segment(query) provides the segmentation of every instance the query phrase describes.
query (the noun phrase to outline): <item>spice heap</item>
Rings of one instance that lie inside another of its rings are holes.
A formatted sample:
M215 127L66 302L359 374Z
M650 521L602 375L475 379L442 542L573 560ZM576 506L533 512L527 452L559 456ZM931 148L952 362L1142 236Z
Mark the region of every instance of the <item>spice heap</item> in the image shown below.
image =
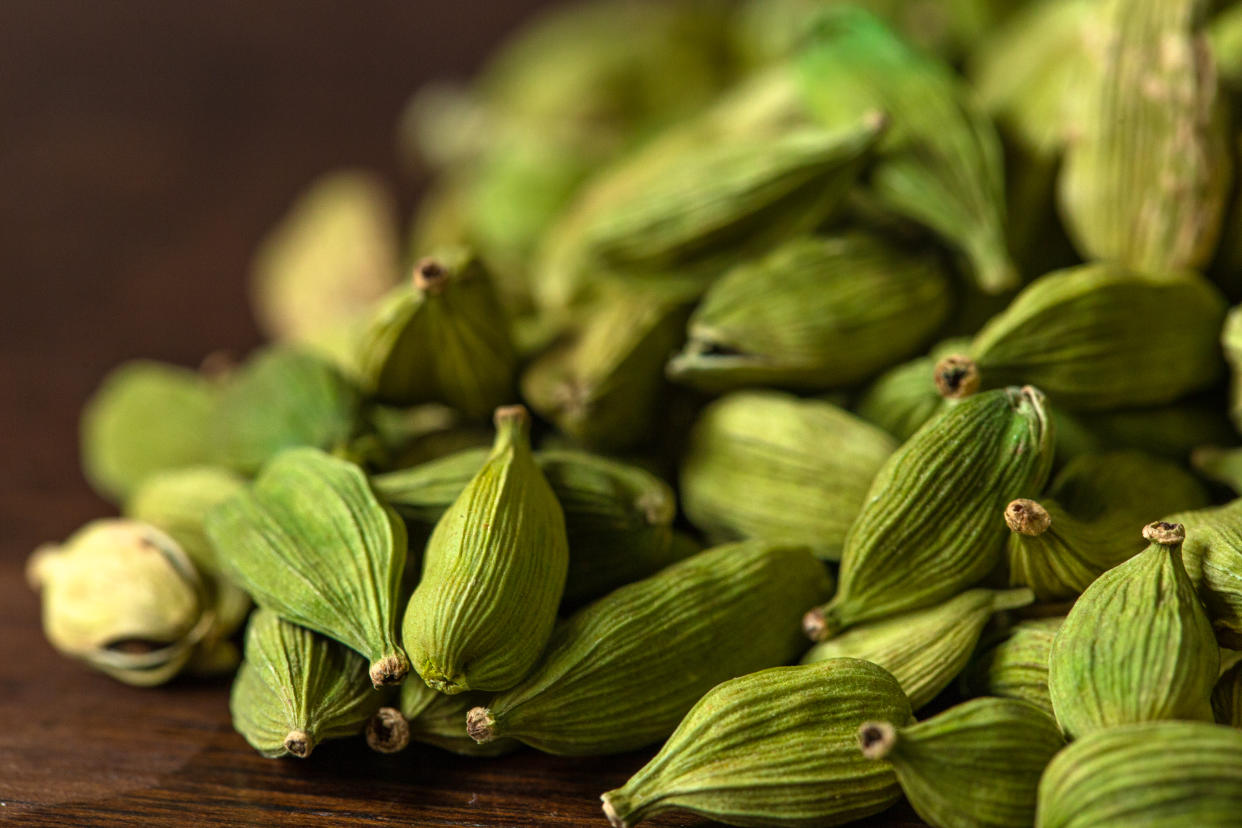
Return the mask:
M480 758L521 749L592 756L662 746L647 765L602 801L617 828L677 809L740 826L832 826L882 811L904 797L932 826L1230 826L1242 813L1242 498L1242 447L1242 305L1242 206L1232 174L1242 140L1242 5L1188 0L872 0L867 9L827 0L754 0L736 3L599 0L549 13L513 38L471 84L419 90L402 121L401 146L436 173L407 235L382 183L348 171L318 181L273 232L255 260L253 306L272 343L237 364L213 357L198 371L145 361L123 365L106 378L82 417L84 472L124 517L94 522L30 560L49 640L60 650L131 684L154 685L181 673L236 673L230 702L237 731L262 755L306 757L325 739L362 737L382 753L419 741Z

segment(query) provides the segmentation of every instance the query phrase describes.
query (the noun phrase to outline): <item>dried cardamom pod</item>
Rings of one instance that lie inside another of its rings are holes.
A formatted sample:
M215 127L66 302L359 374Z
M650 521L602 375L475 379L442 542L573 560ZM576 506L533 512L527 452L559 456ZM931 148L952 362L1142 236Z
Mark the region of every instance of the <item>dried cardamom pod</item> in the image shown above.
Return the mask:
M1006 224L1002 150L994 127L946 65L911 48L871 14L851 5L825 7L818 15L795 59L806 107L825 125L851 123L867 111L883 111L891 123L879 146L868 184L878 201L893 212L926 226L965 257L974 283L988 293L998 293L1018 286L1018 276L1006 248Z
M260 351L226 379L211 427L220 461L242 474L253 475L269 460L285 449L303 446L344 453L360 427L361 395L355 386L332 364L308 352L273 346Z
M45 544L34 552L27 565L27 580L41 595L43 629L50 643L64 655L75 658L130 685L149 686L166 682L184 668L216 620L204 585L192 562L172 537L152 526L132 520L102 519L86 524L60 545Z
M1114 261L1141 271L1154 272L1203 267L1212 258L1233 173L1223 107L1212 55L1202 31L1203 3L1198 0L1109 0L1100 4L1089 24L1088 56L1097 66L1084 74L1079 115L1058 180L1061 212L1066 228L1083 258Z
M262 608L254 613L246 631L245 656L232 686L230 706L235 729L260 753L269 759L290 755L305 759L319 743L332 739L346 738L362 733L370 717L383 705L386 695L372 690L366 660L339 643L283 619L273 612Z
M468 711L489 699L487 693L463 693L451 696L433 690L417 675L407 679L401 686L399 708L406 720L409 736L412 740L432 745L458 754L485 757L497 756L518 750L522 744L514 739L500 738L484 744L478 743L467 734L466 719Z
M369 173L346 169L320 177L299 196L285 216L264 238L253 262L250 289L252 306L261 329L273 340L296 344L341 362L347 357L350 328L398 281L397 207L385 183Z
M1242 571L1242 498L1222 506L1179 513L1167 519L1185 526L1187 539L1181 552L1185 568L1210 619L1217 637L1224 646L1242 648L1242 585L1238 581L1238 573Z
M1054 715L1048 684L1048 663L1053 639L1064 619L1059 616L1024 620L1013 626L1006 638L979 656L964 674L964 686L969 693L978 696L983 695L1025 700Z
M808 545L820 559L839 559L848 529L862 508L872 481L897 444L887 434L830 403L769 391L737 391L714 402L702 411L693 429L680 471L681 495L685 512L691 523L713 541L722 542L744 538L764 538Z
M393 707L381 707L369 718L364 728L364 735L368 746L377 753L388 754L400 752L408 746L410 739L410 732L408 722L400 711Z
M1162 721L1119 725L1092 732L1074 741L1051 760L1040 783L1035 826L1039 828L1128 828L1132 826L1194 826L1198 828L1229 828L1237 825L1242 806L1242 730L1202 722Z
M1145 527L1142 534L1151 542L1147 549L1098 577L1079 597L1055 636L1049 660L1049 689L1057 720L1068 735L1077 738L1095 730L1126 723L1166 719L1212 719L1209 697L1218 674L1219 650L1210 623L1182 562L1183 525L1158 521Z
M923 427L887 460L873 482L865 502L846 536L837 592L832 601L807 613L803 628L814 640L825 640L854 625L934 605L983 580L1000 561L1006 528L996 515L1014 496L1041 490L1051 467L1053 438L1042 394L1036 388L1011 388L978 394L953 406Z
M890 762L906 797L920 817L933 826L1008 826L1024 828L1034 823L1039 782L1046 765L1066 744L1052 716L1025 701L999 698L982 698L966 701L927 720L903 726L884 721L863 723L858 732L859 747L866 758Z
M1223 372L1217 336L1225 313L1225 299L1208 280L1191 271L1146 275L1112 263L1094 263L1045 274L1028 286L975 336L965 356L945 358L936 368L936 384L945 397L967 396L977 388L994 388L1018 382L1036 384L1059 408L1096 410L1167 403L1213 384ZM1178 370L1162 374L1159 383L1149 378L1152 365L1178 365Z
M885 720L902 727L914 721L910 707L896 680L882 668L858 659L836 659L810 665L772 668L721 683L706 694L689 712L658 754L621 787L602 794L604 812L615 828L631 828L647 818L679 809L736 826L775 826L838 825L882 811L899 800L900 792L893 769L860 756L857 746L857 729L864 721Z
M815 646L803 656L801 664L809 664L842 657L860 658L875 663L889 671L899 682L915 711L928 703L960 673L966 665L985 626L995 613L1028 605L1035 599L1028 589L1001 591L986 589L971 589L935 606L860 625Z
M1226 663L1226 656L1233 663L1223 670L1213 690L1211 701L1216 722L1236 728L1242 727L1242 653L1235 651L1222 651L1222 668Z
M248 591L258 605L272 610L287 620L339 641L369 659L372 682L377 686L399 683L409 670L409 659L398 643L396 603L407 552L407 534L399 516L374 496L362 471L349 462L333 458L314 448L287 449L266 466L249 490L231 498L207 513L206 532L230 575Z
M946 399L940 396L933 378L935 366L943 357L964 351L969 346L969 339L955 338L938 344L929 353L894 367L880 376L865 389L856 407L858 416L883 428L899 440L907 440L946 406Z
M1041 501L1017 499L1005 507L1004 518L1011 531L1007 548L1010 585L1031 587L1041 601L1052 602L1074 599L1102 573L1141 551L1144 545L1132 528L1172 511L1204 507L1211 501L1202 485L1179 466L1138 452L1111 452L1079 455L1059 472Z
M800 600L821 600L831 593L831 579L806 548L751 541L709 549L638 583L626 585L581 610L558 627L539 666L520 683L469 712L468 731L481 744L503 736L515 738L545 752L567 755L598 755L630 751L667 737L700 696L724 680L793 660L806 646L798 630Z
M857 231L833 236L803 236L783 243L759 260L735 266L710 287L690 318L686 345L667 365L668 376L677 382L713 392L757 385L816 390L853 385L917 351L947 318L951 295L948 273L935 257L903 250L877 234Z
M411 284L395 289L376 309L357 344L354 363L359 383L368 395L382 402L404 405L439 401L461 411L467 417L481 419L512 397L516 373L516 355L509 337L508 324L495 293L491 278L476 255L464 248L453 248L421 260L414 267Z
M150 361L138 360L125 363L110 372L84 407L80 425L81 461L83 470L92 487L102 496L115 501L123 500L148 476L156 472L210 462L212 450L206 437L214 413L215 391L210 381L198 373L172 365Z
M495 414L496 440L487 461L438 522L424 553L422 578L410 599L403 620L403 638L415 668L431 688L451 695L471 690L503 691L530 673L550 637L563 590L568 562L568 548L563 511L533 457L529 444L529 415L521 405L498 408Z

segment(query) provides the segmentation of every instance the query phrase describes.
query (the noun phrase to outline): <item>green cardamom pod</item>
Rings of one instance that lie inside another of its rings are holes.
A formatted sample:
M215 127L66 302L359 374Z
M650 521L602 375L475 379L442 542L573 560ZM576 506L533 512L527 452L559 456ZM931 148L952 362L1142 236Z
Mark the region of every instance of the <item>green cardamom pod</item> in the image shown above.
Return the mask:
M1178 465L1137 452L1112 452L1081 455L1070 461L1056 477L1042 500L1016 499L1005 508L1004 517L1010 531L1007 550L1011 586L1030 586L1041 601L1052 602L1074 599L1101 574L1141 551L1144 545L1132 528L1172 511L1204 507L1211 501L1201 484Z
M323 741L360 735L369 719L384 702L385 695L372 689L366 660L337 642L284 620L270 610L260 609L253 614L246 632L245 655L232 687L230 705L234 726L249 744L268 759L290 755L305 759Z
M476 255L464 248L453 248L421 260L415 266L410 284L396 289L379 304L359 340L355 353L355 368L360 386L372 397L384 403L404 405L438 401L461 411L469 418L481 419L512 397L516 374L516 355L509 337L508 324L493 287L492 278Z
M492 437L490 428L465 418L460 412L438 403L426 403L408 407L394 407L377 404L369 405L366 410L366 430L380 443L384 470L403 469L444 457L469 448L481 448L490 445Z
M402 636L416 670L432 688L451 695L471 690L502 691L517 683L533 669L551 634L564 586L568 562L568 548L563 511L529 447L529 415L522 406L501 407L495 412L496 440L487 461L438 522L424 552L422 577L405 610Z
M270 459L288 448L307 446L329 451L345 451L359 429L362 398L358 390L334 365L311 353L273 346L258 352L226 379L212 425L212 431L220 461L242 474L253 475Z
M1204 3L1199 0L1106 0L1094 9L1087 51L1095 67L1084 73L1080 94L1082 101L1058 180L1061 212L1065 226L1083 258L1113 261L1147 272L1204 267L1213 256L1232 175L1225 106L1218 84L1213 57L1202 31Z
M985 626L995 613L1028 605L1035 599L1028 589L1001 591L986 589L971 589L935 606L860 625L815 646L803 656L802 663L806 664L844 657L860 658L881 666L896 678L909 699L913 710L920 709L951 683L966 665Z
M486 702L489 697L486 693L470 692L450 696L433 690L419 676L412 676L401 685L399 708L406 719L410 739L459 754L483 757L499 756L520 749L521 743L515 739L501 738L485 743L478 743L467 734L466 717L470 710Z
M1237 434L1226 413L1218 394L1208 392L1158 407L1130 408L1107 411L1055 411L1057 423L1065 431L1075 430L1084 438L1076 453L1085 453L1121 449L1139 450L1184 464L1193 451L1203 445L1230 443L1237 439ZM1068 458L1075 452L1064 452Z
M712 392L757 385L816 390L852 385L917 352L947 318L951 296L948 273L934 256L903 250L877 234L856 231L834 236L805 236L787 241L760 259L734 267L711 286L689 320L687 344L668 364L667 373L672 380Z
M35 551L27 564L27 580L41 594L43 631L56 650L131 685L148 686L164 683L183 669L195 654L195 649L215 624L215 616L204 584L190 559L173 538L153 526L132 520L102 519L86 524L60 545L46 544Z
M1042 394L1036 388L1011 388L978 394L953 406L925 426L889 457L875 478L862 509L845 538L837 592L832 601L807 613L803 628L814 640L825 640L854 625L934 605L983 580L1000 563L1006 527L997 514L1015 496L1041 490L1051 467L1053 438Z
M769 391L736 391L712 403L702 411L691 433L680 471L681 496L687 519L713 542L724 542L745 538L762 538L808 545L819 558L839 560L848 529L863 507L871 482L897 446L887 434L830 403Z
M864 723L857 732L861 751L868 759L885 760L893 766L902 790L917 813L933 827L986 826L1025 828L1034 823L1040 777L1053 757L1066 743L1052 716L1025 701L999 698L979 698L962 703L927 720L903 726L882 720Z
M1242 448L1224 448L1213 445L1204 445L1196 448L1191 455L1191 465L1199 475L1213 482L1227 487L1235 494L1242 493Z
M1223 372L1217 336L1225 315L1225 299L1204 277L1190 271L1147 275L1113 263L1095 263L1049 273L1034 281L976 335L966 355L946 358L936 368L936 383L945 397L968 396L977 388L994 388L1015 383L1031 383L1042 389L1056 406L1069 410L1106 409L1164 404L1213 384ZM1179 370L1162 373L1158 382L1150 379L1153 365L1177 365Z
M1186 537L1182 552L1185 568L1219 640L1225 646L1242 648L1242 585L1238 581L1238 573L1242 571L1242 498L1222 506L1179 513L1167 519L1185 525Z
M1213 690L1211 700L1215 722L1237 728L1242 728L1242 652L1234 651L1221 651L1222 672Z
M376 686L399 683L409 670L409 659L398 643L396 605L407 552L407 535L399 515L379 501L369 488L365 474L354 465L310 448L286 450L267 465L248 491L242 492L214 508L206 517L206 531L231 576L252 596L256 603L295 623L345 644L370 660L370 677Z
M1205 31L1215 64L1215 69L1222 83L1235 91L1242 88L1242 8L1231 4L1225 4L1209 21Z
M1049 660L1053 639L1064 619L1059 616L1024 620L1012 627L1007 637L978 657L964 674L964 687L970 694L1019 699L1032 703L1053 716L1053 708L1048 686Z
M946 406L946 400L938 393L934 377L934 368L943 357L962 352L969 346L969 339L954 338L936 345L929 353L901 364L885 372L867 387L858 401L856 408L858 416L883 428L899 440L907 440Z
M1160 721L1117 725L1079 737L1051 760L1040 783L1035 828L1130 828L1134 826L1193 826L1197 828L1230 828L1237 825L1242 806L1242 731L1214 724L1183 721Z
M1220 335L1220 344L1230 369L1230 394L1229 409L1230 417L1235 426L1242 426L1242 304L1231 309L1226 316Z
M209 432L214 413L216 395L212 382L198 373L172 365L142 360L125 363L109 373L84 407L80 425L81 463L88 481L99 494L114 501L123 500L148 476L155 472L211 462L212 447L204 435Z
M902 727L914 721L910 707L896 680L882 668L858 659L836 659L810 665L772 668L721 683L707 693L688 713L657 755L623 785L602 795L604 812L615 828L630 828L651 817L678 809L736 826L827 826L843 824L885 810L901 797L893 769L863 758L857 748L857 730L864 721L885 720Z
M800 600L821 600L831 593L831 579L806 548L751 541L709 549L638 583L624 586L577 612L556 629L542 662L525 680L468 713L469 734L483 744L500 737L515 738L545 752L567 755L598 755L630 751L667 737L701 696L722 681L795 659L806 646L798 630Z
M1142 534L1151 542L1147 549L1103 574L1081 594L1055 636L1049 661L1049 689L1056 717L1067 735L1077 738L1095 730L1120 724L1163 719L1212 719L1209 697L1218 674L1219 650L1211 625L1182 562L1183 525L1158 521L1145 527Z

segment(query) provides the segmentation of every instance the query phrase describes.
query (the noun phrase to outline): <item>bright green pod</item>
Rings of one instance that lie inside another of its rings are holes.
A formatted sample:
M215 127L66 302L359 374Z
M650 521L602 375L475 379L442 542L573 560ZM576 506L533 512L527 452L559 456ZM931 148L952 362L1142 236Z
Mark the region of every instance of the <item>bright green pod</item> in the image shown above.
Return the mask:
M420 260L414 267L410 284L396 289L380 303L357 342L354 364L359 384L369 396L384 403L402 405L441 401L473 419L483 419L498 406L512 400L517 366L516 354L509 338L508 323L497 298L490 275L476 255L464 248L453 248Z
M918 710L952 682L965 667L985 626L995 613L1028 605L1035 598L1029 589L1001 591L986 589L972 589L930 608L916 610L854 627L835 637L816 645L803 656L801 663L806 664L844 657L860 658L882 666L896 678L909 699L913 709Z
M1221 643L1226 646L1242 648L1242 585L1239 581L1239 574L1242 570L1242 498L1222 506L1179 513L1168 518L1170 522L1179 522L1186 527L1186 539L1182 552L1185 567Z
M1044 603L1071 600L1083 592L1097 577L1145 548L1140 535L1134 530L1169 512L1203 507L1211 503L1207 492L1197 479L1176 464L1137 452L1111 452L1079 455L1060 471L1041 500L1017 499L1004 508L1004 518L1011 532L1007 545L1010 586L1029 586Z
M892 212L930 228L966 259L973 282L986 292L997 293L1016 287L1020 281L1006 248L1006 216L1002 151L995 129L947 65L910 47L874 16L856 7L843 5L826 8L818 16L795 60L806 107L826 124L851 123L867 111L884 111L889 123L868 182L877 200Z
M969 339L955 338L938 344L928 354L912 359L885 372L865 389L855 408L859 416L883 428L899 440L907 440L946 406L944 398L939 395L934 379L934 369L939 360L945 356L963 351L968 347Z
M945 397L967 396L978 388L995 388L1015 383L1034 383L1058 408L1099 410L1166 404L1215 383L1224 371L1217 338L1226 310L1224 296L1204 277L1190 271L1147 275L1113 263L1095 263L1049 273L1032 282L976 335L964 357L948 357L936 367L936 383ZM1177 365L1179 370L1161 373L1159 382L1151 380L1152 366Z
M514 685L533 669L551 634L566 580L568 545L563 511L533 456L529 443L529 414L520 405L496 409L496 440L486 462L437 523L424 553L422 576L406 608L401 632L414 667L431 688L452 695L471 690L500 692Z
M270 459L286 449L307 446L330 452L347 452L360 427L362 398L358 390L333 364L308 352L273 346L258 352L226 379L211 427L219 461L242 474L253 475Z
M1048 686L1048 666L1053 639L1063 621L1061 617L1022 620L1009 631L1008 637L980 655L964 674L964 685L969 694L1021 699L1035 705L1053 716L1053 708Z
M466 733L466 719L468 711L489 699L486 693L464 693L450 696L433 690L419 676L411 676L401 686L399 708L406 720L410 739L463 755L483 757L498 756L519 749L522 744L515 739L499 738L484 744L478 743Z
M242 492L214 508L206 517L206 532L230 575L261 605L287 620L339 641L369 659L372 682L377 686L399 683L409 670L409 660L398 642L396 604L407 553L407 534L399 516L374 496L362 471L349 462L333 458L313 448L287 450L267 465L248 491Z
M1242 730L1201 722L1163 721L1119 725L1087 734L1056 755L1049 764L1040 783L1035 828L1209 828L1234 828L1242 811Z
M1225 126L1227 115L1203 29L1203 0L1105 0L1090 21L1088 54L1095 66L1083 75L1073 138L1067 146L1058 181L1060 211L1066 229L1083 259L1113 261L1146 272L1203 268L1213 256L1232 179L1231 149Z
M80 425L81 461L85 476L97 493L115 502L125 499L147 476L160 471L211 462L212 448L205 435L210 430L216 398L212 382L194 371L158 362L139 360L125 363L109 372L83 409Z
M1055 636L1049 660L1049 689L1056 717L1066 734L1076 738L1091 732L1121 724L1164 719L1213 720L1209 699L1218 674L1219 650L1212 627L1182 562L1183 525L1158 521L1145 527L1142 534L1151 542L1147 549L1098 577L1077 600Z
M545 752L564 755L603 755L633 750L666 738L700 697L720 682L792 660L806 647L798 628L800 600L821 600L831 594L831 579L806 548L750 540L702 552L643 581L620 588L574 614L558 627L539 666L525 680L469 712L468 730L480 744L504 737L515 738Z
M1036 388L1010 388L978 394L953 406L926 425L888 458L873 482L864 505L846 536L837 592L832 601L807 613L803 628L814 640L825 640L855 625L934 605L983 580L999 563L1004 544L1005 525L997 516L1004 505L1015 497L1042 489L1052 463L1053 435L1042 394Z
M680 492L686 517L714 543L747 538L763 538L807 545L820 559L839 560L848 529L861 510L874 477L897 446L890 436L833 404L770 391L737 391L714 402L702 411L691 433L680 471Z
M787 241L757 261L740 264L712 284L688 321L688 340L682 351L668 362L667 373L671 380L715 393L755 385L818 390L852 385L917 352L947 318L952 294L947 271L935 256L907 251L876 234L858 231L834 236L805 236Z
M1216 723L1242 729L1242 659L1242 653L1231 651L1222 653L1222 667L1225 663L1225 656L1235 662L1222 672L1213 690L1211 701Z
M268 759L286 756L306 758L321 742L359 735L386 698L371 687L366 660L337 642L285 620L270 610L260 609L253 614L246 633L245 656L231 689L230 704L234 727L252 747Z
M902 790L916 812L934 828L1026 828L1034 823L1039 782L1048 763L1066 743L1053 718L1032 704L1015 699L981 698L963 702L927 720L903 726L880 720L861 725L858 736L861 751L868 759L885 760L893 766Z
M896 680L882 668L865 661L847 658L800 666L771 668L725 682L712 689L693 707L656 756L621 787L602 794L604 811L614 828L631 828L644 820L671 811L684 811L735 826L805 827L841 825L885 810L901 797L893 769L861 757L857 744L857 728L866 721L885 720L902 727L914 721L909 704Z

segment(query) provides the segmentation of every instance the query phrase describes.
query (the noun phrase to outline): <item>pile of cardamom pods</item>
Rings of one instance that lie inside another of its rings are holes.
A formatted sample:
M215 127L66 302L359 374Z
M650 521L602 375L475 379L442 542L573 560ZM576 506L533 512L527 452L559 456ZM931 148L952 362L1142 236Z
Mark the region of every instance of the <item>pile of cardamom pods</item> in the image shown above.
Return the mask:
M1242 498L1242 327L1242 208L1234 170L1242 143L1242 3L1199 0L749 0L597 0L552 11L514 36L471 83L420 89L400 122L400 146L436 174L407 234L382 182L348 170L318 181L270 235L254 261L253 310L272 343L240 361L213 354L198 371L140 360L105 378L82 416L85 476L122 510L36 552L29 565L49 641L64 653L136 686L235 670L230 706L237 732L264 757L307 757L323 740L360 737L384 753L417 741L482 758L521 749L590 756L663 746L623 787L603 793L603 812L619 828L677 809L738 826L829 826L881 812L903 798L933 826L1242 826Z

